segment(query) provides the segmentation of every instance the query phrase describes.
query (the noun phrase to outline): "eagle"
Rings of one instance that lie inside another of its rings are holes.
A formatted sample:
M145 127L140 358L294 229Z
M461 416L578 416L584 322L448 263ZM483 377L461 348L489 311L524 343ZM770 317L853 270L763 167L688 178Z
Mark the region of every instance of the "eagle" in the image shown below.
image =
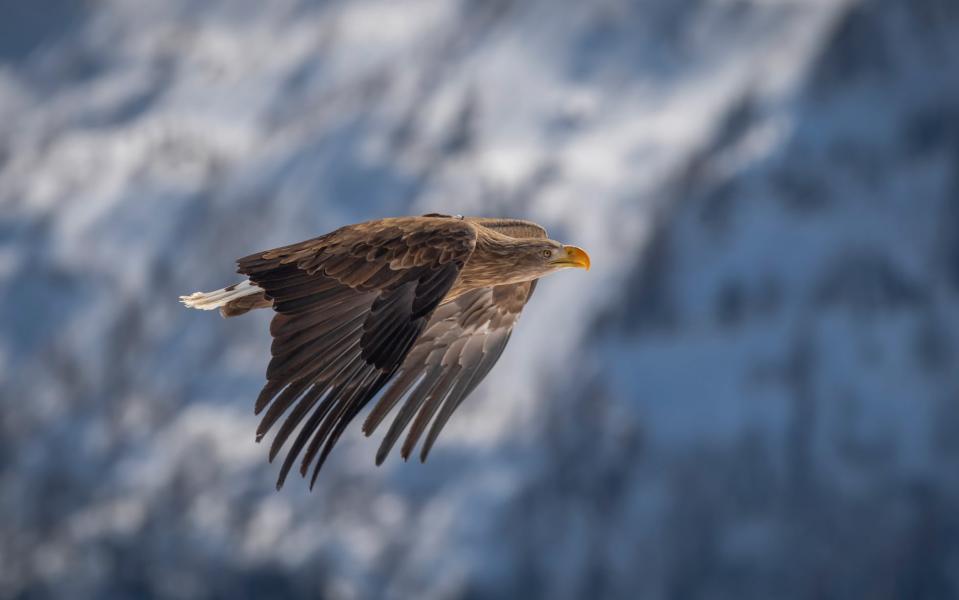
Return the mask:
M187 307L204 310L218 309L224 317L234 317L259 308L273 308L271 356L264 385L255 402L255 414L262 415L255 435L258 443L282 420L270 446L269 459L272 463L295 432L276 481L278 491L301 453L299 471L305 479L312 465L311 490L328 455L347 426L373 398L381 394L361 429L369 437L400 401L404 400L380 445L374 462L379 466L408 427L400 453L407 460L426 431L419 455L423 462L454 411L490 371L499 358L540 277L564 268L590 268L590 259L584 250L549 239L545 228L530 221L430 213L424 216L386 218L348 225L313 239L249 255L236 261L245 281L219 290L179 297Z

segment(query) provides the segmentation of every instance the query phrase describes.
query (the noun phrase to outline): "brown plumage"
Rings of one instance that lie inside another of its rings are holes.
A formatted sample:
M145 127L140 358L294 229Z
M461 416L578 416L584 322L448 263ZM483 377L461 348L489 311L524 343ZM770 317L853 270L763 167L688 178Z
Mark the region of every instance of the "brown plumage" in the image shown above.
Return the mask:
M282 419L268 454L272 462L295 432L279 474L278 489L301 454L299 471L305 477L312 464L311 488L326 458L348 424L382 390L382 395L362 427L369 436L399 402L403 401L376 455L379 465L408 427L401 454L406 460L425 433L419 457L424 461L450 415L487 374L503 351L514 326L539 277L565 267L589 267L589 258L582 250L550 240L543 228L529 221L464 217L433 214L420 217L389 218L347 226L314 239L248 256L238 261L239 270L249 280L215 292L197 293L180 299L191 308L219 309L224 316L236 316L255 308L272 307L276 312L270 327L273 340L266 384L255 402L255 412L264 414L256 433L258 442Z

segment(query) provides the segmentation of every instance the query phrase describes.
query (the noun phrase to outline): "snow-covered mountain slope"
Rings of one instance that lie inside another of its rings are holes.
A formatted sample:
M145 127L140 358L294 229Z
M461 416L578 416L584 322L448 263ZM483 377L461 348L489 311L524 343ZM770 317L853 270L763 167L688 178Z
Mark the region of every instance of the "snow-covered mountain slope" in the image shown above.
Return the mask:
M957 448L959 384L959 282L956 278L959 202L959 86L958 10L944 3L901 4L888 2L852 7L833 26L800 91L789 103L772 105L749 94L663 193L674 198L636 268L590 340L598 364L578 395L550 408L541 443L554 442L559 450L546 453L539 483L525 487L530 506L549 505L548 511L530 510L533 524L522 530L538 575L524 579L560 595L568 584L603 590L614 596L806 598L814 597L947 598L959 593L956 563L959 540L959 454ZM555 541L555 522L578 522L577 534ZM579 560L585 547L592 550L575 575L555 567ZM537 550L553 539L548 557Z
M0 385L0 595L71 597L331 596L336 597L948 597L959 593L959 477L957 348L959 301L959 12L950 1L664 0L577 2L172 2L151 4L115 2L63 6L45 19L15 10L0 44ZM437 211L536 218L559 238L591 250L593 272L560 274L543 282L499 366L449 424L426 466L393 459L373 467L375 442L351 427L310 495L297 479L277 494L251 409L268 355L267 313L226 320L178 306L178 294L231 284L233 258L369 217Z

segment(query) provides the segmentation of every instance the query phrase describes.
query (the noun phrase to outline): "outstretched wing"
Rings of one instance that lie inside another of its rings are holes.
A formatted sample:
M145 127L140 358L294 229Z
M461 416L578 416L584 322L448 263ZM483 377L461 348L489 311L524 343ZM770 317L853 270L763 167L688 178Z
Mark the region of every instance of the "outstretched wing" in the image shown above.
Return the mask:
M461 215L449 215L438 213L430 213L422 216L434 218L456 219L497 231L502 234L516 238L538 238L543 239L548 237L547 232L541 225L531 221L518 219L475 217L465 217Z
M437 309L428 326L406 358L397 375L364 423L363 430L369 436L405 395L406 401L394 419L376 455L376 465L381 464L411 420L415 417L401 450L402 458L408 458L429 423L433 422L420 453L421 460L425 461L438 435L454 411L490 371L504 350L520 313L535 288L535 281L477 289L465 294Z
M256 433L259 441L283 415L287 414L270 448L272 462L296 428L300 429L281 467L277 487L281 487L293 463L306 446L300 469L304 476L315 458L311 487L323 463L346 426L395 373L452 285L475 247L476 233L472 226L460 220L421 218L388 219L345 227L314 240L252 255L238 261L239 271L264 290L276 312L270 328L273 339L267 382L256 401L256 414L267 408Z
M488 218L482 217L465 217L464 220L469 223L491 229L508 236L516 238L537 238L544 239L548 237L547 231L537 223L530 221L518 219Z
M363 430L369 436L403 397L406 401L393 421L377 453L376 464L381 464L412 419L413 421L401 450L402 457L407 460L427 426L433 421L420 453L421 460L425 461L440 432L454 411L488 373L502 354L520 314L535 288L536 281L473 290L437 309L425 331L407 357L399 372L364 423ZM466 217L465 222L491 229L513 237L547 238L546 230L533 222L521 220Z

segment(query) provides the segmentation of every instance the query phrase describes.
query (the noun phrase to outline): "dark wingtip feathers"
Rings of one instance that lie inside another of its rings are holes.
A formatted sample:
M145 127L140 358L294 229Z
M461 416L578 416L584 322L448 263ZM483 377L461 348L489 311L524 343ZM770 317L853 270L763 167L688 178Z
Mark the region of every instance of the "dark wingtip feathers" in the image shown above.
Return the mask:
M391 448L385 448L381 446L378 450L375 459L375 465L379 467L382 465L388 455Z

